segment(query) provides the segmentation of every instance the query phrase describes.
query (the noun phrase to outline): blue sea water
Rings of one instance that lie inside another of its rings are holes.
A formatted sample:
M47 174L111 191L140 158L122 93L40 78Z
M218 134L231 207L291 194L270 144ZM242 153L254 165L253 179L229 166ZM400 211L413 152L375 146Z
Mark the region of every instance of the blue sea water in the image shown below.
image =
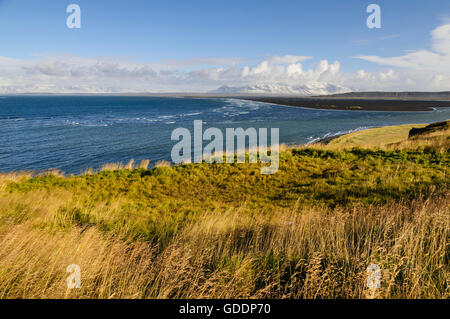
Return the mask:
M205 129L209 127L227 128L250 127L280 128L280 143L297 144L308 143L323 137L371 127L411 123L426 123L450 119L450 108L437 110L433 112L374 112L319 110L283 106L247 101L228 99L195 99L185 98L86 96L0 96L0 171L41 170L56 168L68 173L78 173L88 168L98 169L104 163L125 163L132 158L138 161L142 159L150 159L153 163L160 160L170 160L170 152L175 142L171 140L171 133L175 128L186 127L192 131L194 120L203 120Z

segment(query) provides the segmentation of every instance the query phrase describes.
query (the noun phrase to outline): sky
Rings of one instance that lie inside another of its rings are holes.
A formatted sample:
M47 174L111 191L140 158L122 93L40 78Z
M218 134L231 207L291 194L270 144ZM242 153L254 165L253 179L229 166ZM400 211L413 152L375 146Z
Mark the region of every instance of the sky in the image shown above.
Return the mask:
M297 87L307 85L318 86L331 84L344 90L425 91L450 90L450 0L421 1L405 0L388 1L334 0L299 1L290 0L240 1L129 0L125 1L103 0L0 0L0 93L50 92L57 93L178 92L208 92L224 85L231 86L272 85ZM381 7L381 28L368 29L366 22L369 14L366 9L371 2ZM74 3L81 8L81 28L68 29L66 22L69 15L66 11L67 6Z

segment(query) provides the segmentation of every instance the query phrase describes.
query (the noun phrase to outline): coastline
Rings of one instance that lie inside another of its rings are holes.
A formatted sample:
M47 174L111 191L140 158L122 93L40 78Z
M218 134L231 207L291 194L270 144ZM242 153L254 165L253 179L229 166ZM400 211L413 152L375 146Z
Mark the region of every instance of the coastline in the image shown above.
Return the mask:
M402 112L432 112L441 107L450 107L450 101L410 100L404 99L400 100L390 99L360 99L338 98L312 98L284 97L228 97L244 100L288 106L327 110L360 111Z
M323 138L322 138L317 141L313 143L306 144L306 146L312 145L314 144L318 144L327 145L334 140L340 137L351 134L353 133L342 133L344 134L340 134Z
M402 142L413 139L418 135L431 137L435 135L445 134L448 130L450 126L450 121L448 119L440 122L428 123L416 123L397 125L374 127L352 132L334 135L326 137L307 145L308 146L313 145L337 147L381 147Z
M429 124L420 124L410 123L412 124L393 125L373 127L362 129L363 130L349 132L325 137L318 140L312 143L308 144L306 144L306 146L315 145L313 144L320 145L328 145L334 141L335 141L341 138L351 138L352 136L359 135L365 135L370 132L376 130L380 131L395 128L399 128L404 127L408 130L414 126L415 127L420 128L425 126Z

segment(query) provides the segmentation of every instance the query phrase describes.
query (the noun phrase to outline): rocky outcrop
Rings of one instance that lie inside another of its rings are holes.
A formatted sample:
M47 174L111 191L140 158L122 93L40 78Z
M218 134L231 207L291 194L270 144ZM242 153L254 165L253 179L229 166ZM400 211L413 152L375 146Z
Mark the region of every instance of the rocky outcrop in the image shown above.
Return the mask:
M448 130L450 129L450 120L446 120L448 121L434 123L422 128L413 128L410 130L408 138L412 138L423 135L427 135L436 132Z

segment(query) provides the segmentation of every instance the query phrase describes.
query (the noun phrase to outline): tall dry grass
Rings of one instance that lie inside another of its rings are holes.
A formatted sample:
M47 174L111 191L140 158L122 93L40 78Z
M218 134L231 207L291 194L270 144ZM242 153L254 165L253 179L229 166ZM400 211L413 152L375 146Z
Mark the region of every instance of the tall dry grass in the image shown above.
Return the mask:
M142 160L139 164L135 164L135 163L134 159L130 159L128 163L127 164L119 163L109 163L103 164L100 170L100 171L117 170L121 170L125 169L132 170L138 168L147 169L150 163L150 160L146 159Z
M0 298L366 298L371 295L366 285L366 267L372 263L379 265L382 271L382 287L376 291L376 298L449 298L449 198L419 199L413 201L380 206L326 209L316 207L275 211L271 214L248 214L238 209L231 209L225 213L209 211L173 234L169 243L152 245L140 240L129 243L100 231L97 227L41 228L38 220L53 214L59 204L69 199L69 195L61 192L46 195L35 193L23 205L24 210L36 210L28 219L9 221L0 231ZM66 266L77 263L81 268L82 289L68 289L66 283ZM7 200L3 197L0 201L0 209L19 203L19 198ZM50 200L54 205L41 206Z

